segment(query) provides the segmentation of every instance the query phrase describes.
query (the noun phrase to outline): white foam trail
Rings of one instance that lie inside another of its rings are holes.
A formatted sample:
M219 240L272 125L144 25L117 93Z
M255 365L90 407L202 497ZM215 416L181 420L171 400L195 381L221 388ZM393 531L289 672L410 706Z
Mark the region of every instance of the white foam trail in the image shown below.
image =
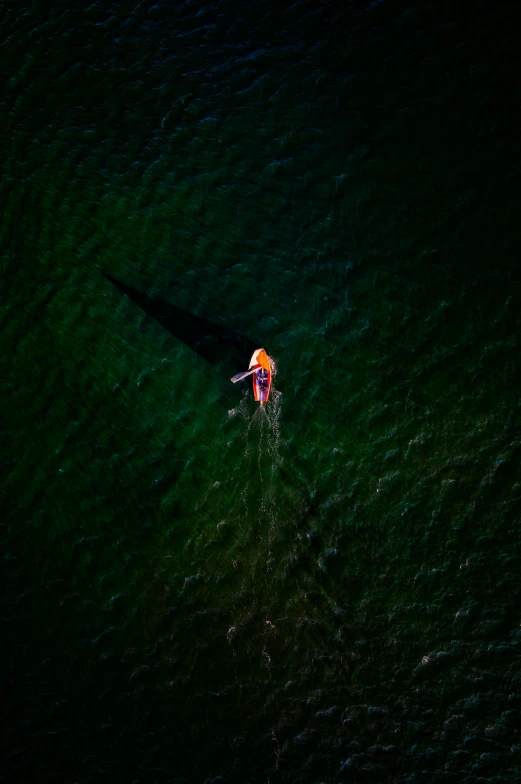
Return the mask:
M273 387L273 379L276 375L276 364L271 357L272 369L272 385L269 401L263 405L255 404L255 412L251 413L251 395L245 395L237 407L228 412L229 416L241 417L247 424L243 434L245 440L243 470L243 481L240 494L244 507L244 518L248 519L251 513L248 507L248 499L254 489L255 495L255 506L252 511L260 522L258 538L258 552L264 563L262 574L266 586L270 580L273 567L273 560L271 550L271 542L278 526L277 511L277 469L281 462L279 446L281 440L280 419L283 398L282 393ZM267 671L267 678L271 683L273 662L270 648L273 637L277 634L276 625L266 616L261 636L259 654ZM234 638L238 627L232 624L227 631L226 638L231 648L235 678L241 692L242 684L238 678L236 668L237 656ZM275 727L271 731L274 748L275 768L279 768L280 746ZM256 564L252 562L252 575L255 571ZM257 585L253 590L257 594Z

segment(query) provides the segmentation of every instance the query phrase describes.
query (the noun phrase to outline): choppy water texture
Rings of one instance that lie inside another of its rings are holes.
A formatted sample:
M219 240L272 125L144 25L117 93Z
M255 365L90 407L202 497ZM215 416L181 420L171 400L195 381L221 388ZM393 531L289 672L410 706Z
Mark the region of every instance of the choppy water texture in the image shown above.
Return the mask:
M0 780L7 782L335 783L340 782L518 782L521 778L521 629L520 166L518 51L515 3L477 3L467 16L455 4L383 2L144 2L129 5L0 4L3 83L1 101L1 458L3 751ZM248 366L249 356L225 351L208 362L179 322L170 332L111 282L112 277L146 296L267 349L276 364L273 399L263 411L253 401L250 380L233 386L228 378Z

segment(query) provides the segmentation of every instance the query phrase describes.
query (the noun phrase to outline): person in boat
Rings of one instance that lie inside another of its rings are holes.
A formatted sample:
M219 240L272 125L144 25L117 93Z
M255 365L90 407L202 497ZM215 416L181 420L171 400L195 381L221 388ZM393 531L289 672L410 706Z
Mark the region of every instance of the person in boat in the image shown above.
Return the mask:
M266 390L267 386L268 372L267 370L261 367L258 371L257 376L261 390L263 391Z

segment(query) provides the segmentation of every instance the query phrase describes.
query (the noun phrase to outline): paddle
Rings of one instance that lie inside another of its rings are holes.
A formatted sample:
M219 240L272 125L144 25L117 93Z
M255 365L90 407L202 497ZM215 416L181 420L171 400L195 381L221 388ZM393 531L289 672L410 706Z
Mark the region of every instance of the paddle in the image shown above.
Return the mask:
M258 364L251 368L247 371L238 373L231 378L232 383L235 383L241 380L255 372L261 365Z

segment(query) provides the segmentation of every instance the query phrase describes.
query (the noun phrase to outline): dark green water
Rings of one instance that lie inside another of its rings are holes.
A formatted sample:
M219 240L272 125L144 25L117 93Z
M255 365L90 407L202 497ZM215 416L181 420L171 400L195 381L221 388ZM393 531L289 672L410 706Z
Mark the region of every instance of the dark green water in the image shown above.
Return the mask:
M521 781L521 370L520 165L518 50L515 3L477 4L467 16L449 4L388 2L186 2L171 4L1 4L0 319L3 747L0 782L197 784L508 782ZM250 357L224 354L212 363L170 333L109 281L106 275L265 347L276 363L272 400L263 411L254 402L249 381L232 386L229 376L246 368Z

